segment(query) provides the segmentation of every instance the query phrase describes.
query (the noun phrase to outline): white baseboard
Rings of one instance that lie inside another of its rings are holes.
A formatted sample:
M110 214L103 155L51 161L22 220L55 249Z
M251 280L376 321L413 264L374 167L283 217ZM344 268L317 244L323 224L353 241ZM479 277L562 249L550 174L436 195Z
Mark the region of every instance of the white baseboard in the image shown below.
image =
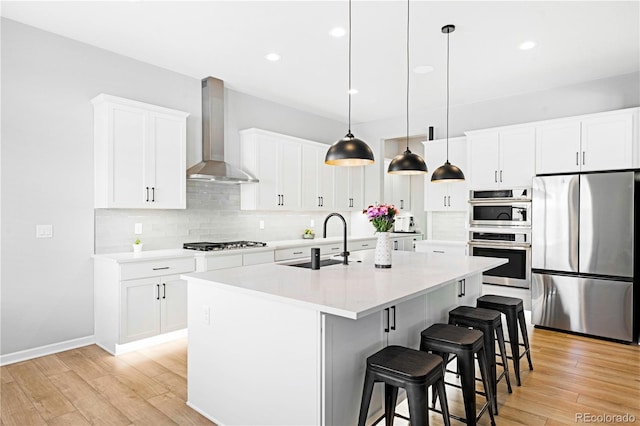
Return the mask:
M3 355L0 355L0 366L11 364L23 361L48 355L85 346L90 345L95 343L95 337L92 335L84 337L56 343L39 347Z
M113 355L119 355L130 352L175 340L181 338L188 336L187 328L183 329L158 335L153 337L147 338L124 344L115 344L115 353L114 353L103 347L103 348Z

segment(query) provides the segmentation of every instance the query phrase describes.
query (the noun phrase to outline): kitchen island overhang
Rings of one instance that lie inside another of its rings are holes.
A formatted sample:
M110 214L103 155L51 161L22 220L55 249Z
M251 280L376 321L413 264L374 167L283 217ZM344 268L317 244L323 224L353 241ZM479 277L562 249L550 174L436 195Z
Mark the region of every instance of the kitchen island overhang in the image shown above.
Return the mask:
M354 424L357 417L366 357L387 344L417 345L420 331L433 322L446 321L446 312L460 303L459 282L465 281L479 293L482 272L505 263L504 259L403 252L394 252L392 269L378 269L373 267L373 251L360 253L349 265L334 265L315 270L294 267L283 264L266 264L182 275L188 282L188 325L189 333L188 356L188 404L211 420L221 425L244 424ZM381 409L381 403L372 400L371 416Z

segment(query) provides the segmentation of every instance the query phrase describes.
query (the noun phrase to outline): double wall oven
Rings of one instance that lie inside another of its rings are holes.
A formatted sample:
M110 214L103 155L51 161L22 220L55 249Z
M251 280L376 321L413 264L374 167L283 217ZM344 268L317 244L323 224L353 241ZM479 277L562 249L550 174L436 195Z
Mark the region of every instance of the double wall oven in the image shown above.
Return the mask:
M475 256L496 257L509 259L508 263L487 271L483 275L483 283L529 289L531 281L531 192L529 188L520 189L487 191L471 191L469 203L470 207L469 254Z

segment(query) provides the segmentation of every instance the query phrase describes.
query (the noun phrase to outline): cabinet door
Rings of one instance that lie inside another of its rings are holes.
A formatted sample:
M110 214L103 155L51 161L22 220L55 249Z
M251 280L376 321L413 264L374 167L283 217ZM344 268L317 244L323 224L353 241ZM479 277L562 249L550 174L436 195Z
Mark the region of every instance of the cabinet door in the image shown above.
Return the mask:
M299 209L301 205L301 147L299 143L286 140L280 140L278 152L278 187L283 200L281 208L290 209ZM261 158L261 161L265 160Z
M160 333L160 280L156 278L123 281L121 283L121 299L120 303L121 315L120 343L126 343L132 341L154 336Z
M425 161L429 172L425 176L425 195L425 211L444 211L449 210L448 206L449 184L442 182L431 182L432 173L446 161L446 140L439 140L437 141L429 141L424 143L425 147Z
M411 210L410 199L410 175L404 175L390 174L386 172L391 161L390 159L384 159L384 195L385 203L391 203L402 212Z
M535 128L521 128L505 130L499 132L500 150L500 169L498 175L499 185L504 188L531 187L532 179L535 174L534 158L535 156Z
M499 160L499 140L498 131L468 135L467 139L468 143L468 156L471 167L470 174L470 183L472 188L477 189L491 189L499 187L498 174L500 169Z
M321 199L321 210L334 210L336 205L335 200L335 171L340 167L330 166L325 164L324 161L326 154L326 148L319 148L317 154L318 172L316 178L318 185L318 192ZM306 189L306 184L302 189L303 193Z
M580 161L582 171L590 171L623 169L632 168L632 145L633 119L631 111L617 114L607 114L603 116L584 119L581 124L581 145L582 149Z
M335 170L335 209L342 211L360 211L365 208L363 195L364 171L361 165L356 167L333 167Z
M261 135L256 137L256 142L255 146L256 154L256 162L258 171L257 175L259 182L257 185L257 208L269 210L280 208L281 200L281 193L278 186L279 168L278 160L279 156L279 146L278 141L275 137Z
M180 275L169 275L161 278L161 290L162 294L160 299L161 311L161 333L183 329L187 327L187 281L180 279Z
M536 128L536 159L535 168L536 174L541 174L571 172L575 172L580 170L580 140L581 128L579 120L564 120L559 122L541 125Z
M321 209L321 198L322 188L319 183L319 179L321 175L320 168L321 165L318 160L318 150L315 146L309 145L303 145L301 149L301 178L302 182L301 201L302 208L306 210L314 210Z
M353 167L349 167L349 174L350 202L351 200L350 210L355 211L361 211L366 208L364 200L364 187L365 183L364 176L364 166L357 166Z
M481 275L477 273L476 275L466 278L463 283L458 282L456 287L458 292L458 306L476 306L476 299L480 296L481 292Z
M468 201L469 193L468 189L469 171L467 164L467 145L466 138L449 139L449 159L452 164L460 168L465 175L465 181L447 183L447 209L451 211L468 211Z
M146 162L148 146L146 142L148 138L147 114L142 109L119 105L110 105L108 109L109 134L108 139L109 150L107 155L112 157L108 166L109 188L108 205L100 207L122 207L127 208L146 207L145 194L146 177L149 173L148 166Z
M389 331L387 334L387 345L398 345L418 349L420 345L420 333L427 328L426 309L427 307L426 296L419 296L394 306L390 308Z
M149 176L145 188L145 193L147 186L151 187L150 207L161 208L186 208L186 176L185 172L186 166L186 120L169 115L155 113L151 113L149 118L150 124L150 144L148 160L148 168Z

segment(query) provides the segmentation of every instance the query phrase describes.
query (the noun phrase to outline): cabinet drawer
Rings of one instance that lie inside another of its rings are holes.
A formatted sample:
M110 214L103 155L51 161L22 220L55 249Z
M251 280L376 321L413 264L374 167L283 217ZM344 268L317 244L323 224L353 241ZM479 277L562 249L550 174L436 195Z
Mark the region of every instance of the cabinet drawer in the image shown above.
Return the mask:
M218 256L210 256L205 259L206 263L205 264L206 271L236 267L243 266L243 255L237 254L238 255Z
M334 255L342 253L343 249L343 244L344 243L340 242L338 243L321 245L320 248L320 252L321 256L324 255Z
M174 274L193 272L195 269L195 258L179 258L177 259L170 259L128 263L120 265L120 280L126 280Z
M298 247L294 248L286 249L275 250L275 254L274 255L275 261L279 261L293 259L301 258L306 256L310 258L311 252L311 246L306 246L304 247Z
M376 245L376 240L371 240L369 241L350 242L349 245L349 251L356 251L361 250L374 249Z
M266 252L251 253L247 254L243 254L243 265L247 266L250 265L262 264L266 263L270 263L274 262L274 251L264 251Z

